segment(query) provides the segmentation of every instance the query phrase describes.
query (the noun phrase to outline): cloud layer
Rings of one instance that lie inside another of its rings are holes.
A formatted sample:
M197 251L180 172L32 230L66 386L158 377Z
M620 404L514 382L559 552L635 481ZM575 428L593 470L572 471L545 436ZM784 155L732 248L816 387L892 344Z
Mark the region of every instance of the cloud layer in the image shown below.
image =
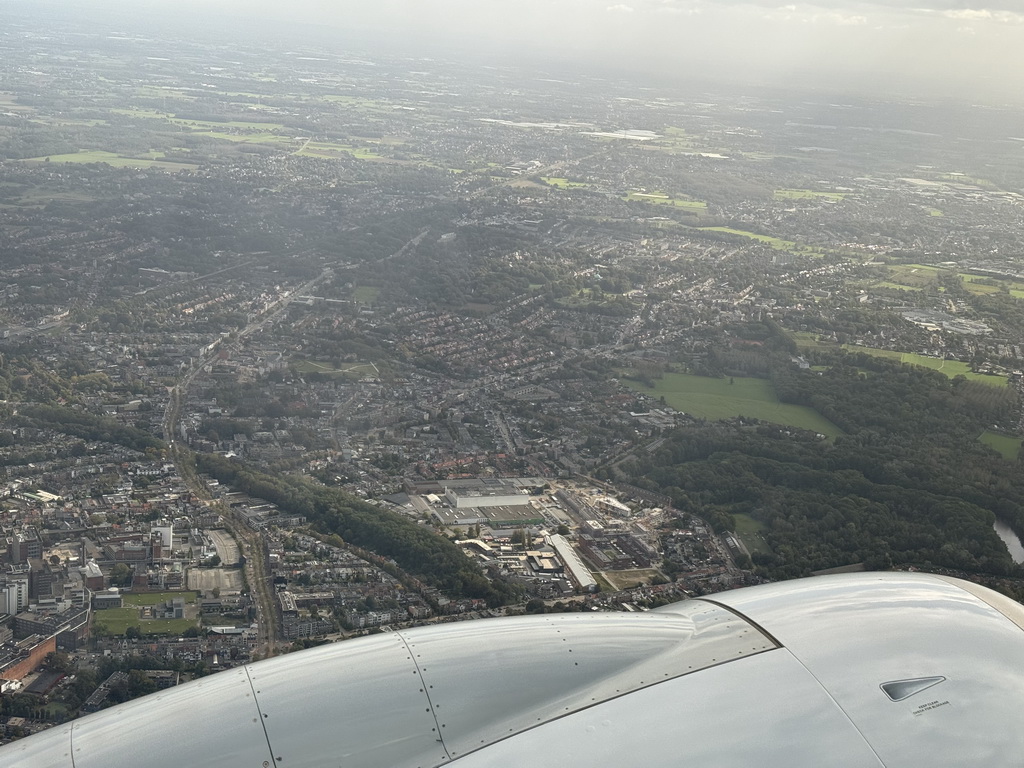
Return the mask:
M950 94L982 99L1018 100L1024 92L1024 6L1020 0L751 0L372 0L217 0L136 0L135 8L187 10L196 20L215 14L275 22L297 21L365 40L368 45L389 45L414 53L420 49L481 52L506 62L560 58L577 64L646 72L662 77L735 79L752 85L793 83L829 88ZM104 0L79 0L79 6Z

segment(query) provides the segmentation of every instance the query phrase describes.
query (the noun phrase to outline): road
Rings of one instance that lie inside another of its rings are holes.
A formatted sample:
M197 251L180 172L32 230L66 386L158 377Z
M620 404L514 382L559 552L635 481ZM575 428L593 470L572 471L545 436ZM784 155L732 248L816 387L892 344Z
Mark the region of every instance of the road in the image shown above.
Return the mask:
M236 512L222 504L211 500L209 490L195 470L191 451L181 438L180 432L182 413L189 386L207 364L215 358L223 341L214 343L182 373L175 385L169 388L169 396L163 420L163 436L170 446L169 459L174 463L179 475L200 502L218 511L245 562L244 573L256 610L258 633L257 653L263 658L276 653L277 630L277 611L268 573L266 542L261 534L249 528ZM321 281L332 275L329 269L266 307L263 314L238 333L236 339L241 339L259 330L282 315L294 297L307 294Z

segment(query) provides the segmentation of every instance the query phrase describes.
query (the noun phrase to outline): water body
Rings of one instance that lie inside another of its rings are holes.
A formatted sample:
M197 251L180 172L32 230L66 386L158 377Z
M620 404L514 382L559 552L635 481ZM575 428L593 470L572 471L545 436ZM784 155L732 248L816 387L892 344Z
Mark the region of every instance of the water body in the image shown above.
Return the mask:
M1019 538L1011 528L1007 524L997 518L993 526L996 532L1006 545L1013 560L1019 564L1024 563L1024 546Z

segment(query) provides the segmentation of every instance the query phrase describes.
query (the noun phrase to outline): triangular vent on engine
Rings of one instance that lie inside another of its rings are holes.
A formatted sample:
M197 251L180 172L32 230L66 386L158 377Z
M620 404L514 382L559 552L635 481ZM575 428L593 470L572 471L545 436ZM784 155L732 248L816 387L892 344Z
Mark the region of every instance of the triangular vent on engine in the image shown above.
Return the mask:
M882 683L880 687L892 701L900 701L922 691L944 682L946 678L942 676L934 676L894 681Z

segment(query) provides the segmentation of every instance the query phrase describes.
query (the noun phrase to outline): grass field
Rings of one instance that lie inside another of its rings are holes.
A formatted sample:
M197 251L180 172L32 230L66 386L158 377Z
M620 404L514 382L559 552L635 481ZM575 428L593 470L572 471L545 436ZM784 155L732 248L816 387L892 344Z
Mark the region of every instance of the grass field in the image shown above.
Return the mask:
M984 276L959 273L958 277L962 280L963 286L969 293L976 294L990 294L1002 292L1008 285L1005 281L992 281L992 279ZM997 284L990 284L990 282L994 282Z
M138 627L143 634L180 634L191 627L196 626L196 621L191 619L144 619L140 617L140 608L159 604L176 597L182 597L188 605L196 602L196 594L192 592L166 592L162 593L124 594L124 607L96 611L93 615L94 626L112 635L123 635L129 627Z
M832 342L819 340L819 334L816 332L789 332L788 335L796 342L797 346L803 349L824 348L828 348L837 346Z
M352 300L357 303L362 304L373 304L377 299L380 293L381 288L373 286L365 286L361 285L356 287L353 293Z
M334 159L346 155L359 159L369 160L382 159L382 155L367 147L358 147L350 145L311 141L302 149L294 154L301 156L318 157L328 159Z
M772 551L764 537L763 532L767 527L749 515L745 514L732 514L735 524L735 529L734 533L742 539L748 550L752 553L759 551L766 554Z
M237 134L220 131L208 130L210 131L195 131L193 135L206 137L238 143L269 144L278 143L285 144L289 144L293 142L292 138L273 133L266 132L254 133L241 133Z
M52 192L42 188L35 187L22 194L18 199L17 205L12 207L40 207L50 201L57 201L74 203L91 201L95 198L83 193L52 191Z
M26 159L21 162L37 163L41 162L62 163L103 163L114 167L155 168L174 171L195 169L199 166L193 164L165 161L151 157L143 158L127 157L110 152L99 150L85 150L75 153L46 156ZM162 153L149 153L154 156Z
M1003 387L1008 386L1008 380L1002 376L975 373L971 371L969 365L960 361L948 360L916 354L852 345L843 345L843 349L852 352L863 352L875 356L898 360L902 363L921 366L939 371L951 378L962 375L971 380L978 381L994 386Z
M1022 439L1001 434L990 430L985 430L978 438L982 443L992 448L1001 454L1005 460L1018 460L1021 451Z
M108 111L113 114L123 115L129 117L149 119L163 119L171 117L170 114L151 109L119 108L112 108Z
M632 380L625 380L630 387L657 397L664 396L666 403L677 410L702 418L717 420L741 416L814 431L832 437L842 434L840 429L811 408L780 403L769 380L738 377L721 379L683 374L666 374L656 381L653 388Z
M704 154L714 156L724 156L726 150L708 146L707 142L702 137L686 133L684 129L671 126L666 126L660 137L649 142L643 142L644 149L686 155Z
M939 267L919 264L889 266L888 279L874 284L873 287L917 291L938 286L940 274L948 275L952 272ZM1010 281L995 279L987 276L957 273L966 291L975 295L994 294L1007 290L1017 298L1024 298L1024 285Z
M896 265L889 268L889 278L885 287L917 289L933 286L937 284L939 274L943 271L939 268L916 264L909 265Z
M1008 386L1008 380L1003 376L983 374L972 372L968 364L960 361L949 360L917 354L846 344L840 347L849 352L860 352L874 356L897 360L902 363L921 366L942 372L951 379L961 374L971 380L999 387ZM790 332L789 335L801 349L812 349L837 348L840 346L818 340L818 334L811 332Z
M696 210L706 210L707 206L707 202L686 199L674 198L662 193L651 193L631 192L622 199L628 201L632 201L658 205L665 205L673 207Z
M231 120L223 121L197 120L176 117L173 113L163 112L151 109L116 108L109 110L113 113L141 119L155 119L164 120L175 125L189 128L209 130L226 129L235 129L257 131L262 133L274 131L282 131L286 128L282 123L264 122L255 122Z
M708 231L719 232L741 236L766 244L774 249L818 257L822 256L821 252L807 246L798 244L794 242L774 237L727 227L717 226L715 227L701 227L695 228L701 231Z
M906 291L920 291L924 289L920 287L913 287L888 281L884 281L873 284L873 287L878 288L888 288L893 290Z
M559 177L541 177L544 182L550 186L562 189L583 188L587 188L589 185L585 183L569 181L568 179Z
M210 129L222 129L226 128L257 131L261 132L284 131L285 127L282 123L262 122L230 121L210 121L186 119L168 116L168 121L180 126Z
M368 376L375 376L379 373L372 363L351 363L343 364L339 369L330 364L317 362L309 360L301 360L292 362L292 367L298 374L309 373L319 373L337 377L362 378Z
M830 192L823 192L804 189L778 189L773 192L776 199L812 199L821 198L838 201L845 199L846 193Z
M615 571L602 571L601 574L604 578L611 586L614 591L623 590L637 586L638 583L649 584L652 579L662 576L659 570L653 569L638 569Z
M356 111L374 111L393 112L394 108L391 104L365 98L343 95L328 94L321 97L326 101L344 105Z
M988 295L1002 292L1002 286L991 285L974 281L964 281L964 289L969 293L976 295Z

